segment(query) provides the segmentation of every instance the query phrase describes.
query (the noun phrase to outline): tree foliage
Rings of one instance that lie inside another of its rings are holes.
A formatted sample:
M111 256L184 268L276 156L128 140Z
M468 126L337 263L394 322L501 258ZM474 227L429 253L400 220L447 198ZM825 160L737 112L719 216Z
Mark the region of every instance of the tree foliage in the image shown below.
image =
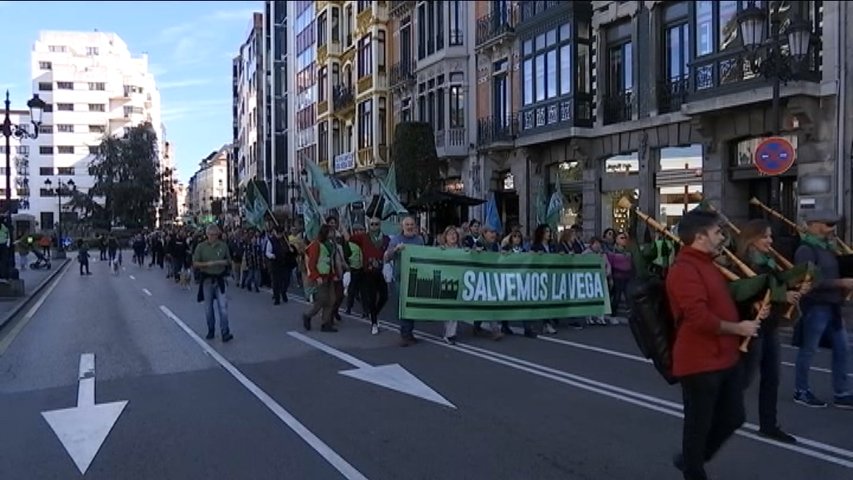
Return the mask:
M396 166L397 189L403 200L408 203L416 200L419 196L440 183L439 164L435 146L435 138L432 126L424 122L402 122L396 126L390 156L391 160Z
M157 171L158 159L158 141L156 133L150 123L144 123L126 130L122 137L108 136L103 139L94 158L90 164L90 172L95 178L95 184L89 192L90 198L103 197L103 208L100 220L108 226L118 224L133 228L153 227L155 220L154 206L160 195L159 175Z

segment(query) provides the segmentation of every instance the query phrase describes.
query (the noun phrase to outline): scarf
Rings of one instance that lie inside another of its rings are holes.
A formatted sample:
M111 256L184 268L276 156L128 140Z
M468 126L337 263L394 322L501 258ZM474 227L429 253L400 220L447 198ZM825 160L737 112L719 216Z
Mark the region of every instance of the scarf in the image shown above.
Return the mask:
M804 243L814 247L832 251L832 248L828 239L824 238L821 238L809 233L801 235L801 241Z
M753 249L750 255L750 261L755 265L761 267L766 267L775 271L779 268L776 262L771 256Z

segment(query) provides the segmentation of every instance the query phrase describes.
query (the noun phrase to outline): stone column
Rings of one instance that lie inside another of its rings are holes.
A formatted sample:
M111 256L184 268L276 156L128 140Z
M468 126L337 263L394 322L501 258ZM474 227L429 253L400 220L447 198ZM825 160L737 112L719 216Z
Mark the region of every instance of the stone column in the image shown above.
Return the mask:
M603 160L593 159L588 159L584 161L583 175L583 185L582 194L583 198L582 215L584 234L584 238L600 235L602 227L601 211L602 195L600 189L603 164Z

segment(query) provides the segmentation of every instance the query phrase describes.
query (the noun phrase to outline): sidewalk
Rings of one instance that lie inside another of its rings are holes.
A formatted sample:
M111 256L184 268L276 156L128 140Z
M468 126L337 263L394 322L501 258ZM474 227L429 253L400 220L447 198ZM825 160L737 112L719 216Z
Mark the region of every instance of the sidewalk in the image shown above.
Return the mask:
M0 297L0 330L24 308L32 297L40 292L62 269L69 260L65 260L54 260L51 270L30 270L20 271L20 278L24 280L25 295L22 297Z

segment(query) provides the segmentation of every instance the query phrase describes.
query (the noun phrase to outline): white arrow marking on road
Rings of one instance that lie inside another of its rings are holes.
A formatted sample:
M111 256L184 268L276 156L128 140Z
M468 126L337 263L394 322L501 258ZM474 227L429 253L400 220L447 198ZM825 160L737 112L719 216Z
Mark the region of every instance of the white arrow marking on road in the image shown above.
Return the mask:
M347 376L430 401L455 409L455 406L416 377L398 364L393 364L377 366L373 366L354 357L295 331L290 331L288 335L356 367L354 370L345 370L338 373Z
M146 295L151 296L152 296L152 294L148 289L144 288L142 290Z
M86 472L112 428L126 406L128 402L124 401L95 405L95 356L91 353L81 354L80 362L77 407L51 411L41 413L51 427L82 474Z
M136 279L135 276L131 275L129 275L129 277L131 280L135 280Z

